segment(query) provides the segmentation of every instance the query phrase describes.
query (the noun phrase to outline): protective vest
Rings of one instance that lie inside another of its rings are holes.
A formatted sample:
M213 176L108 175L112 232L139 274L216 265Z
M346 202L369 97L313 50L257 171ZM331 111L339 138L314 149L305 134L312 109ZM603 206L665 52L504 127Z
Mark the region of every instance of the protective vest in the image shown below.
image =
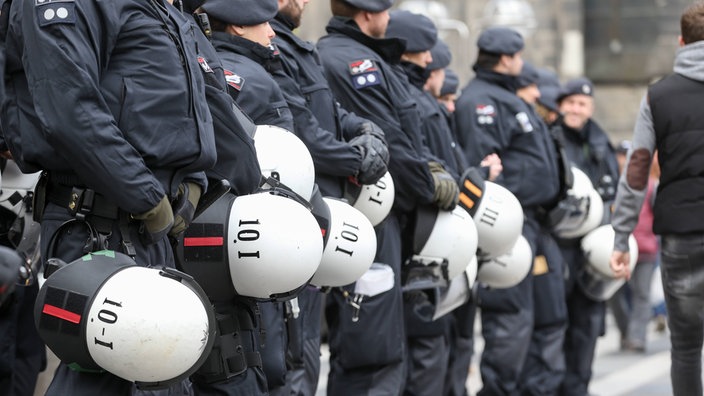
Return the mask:
M704 83L689 79L677 74L672 74L649 88L649 102L651 110L661 171L661 176L654 207L654 230L655 234L704 232L704 224L700 220L704 214L704 161L701 156L704 151L704 113L701 112L700 105L704 99Z

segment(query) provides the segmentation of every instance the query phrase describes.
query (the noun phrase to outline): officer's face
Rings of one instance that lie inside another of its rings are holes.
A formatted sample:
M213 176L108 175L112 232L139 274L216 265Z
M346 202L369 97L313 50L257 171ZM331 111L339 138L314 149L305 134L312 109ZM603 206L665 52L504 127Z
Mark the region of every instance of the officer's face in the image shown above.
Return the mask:
M516 94L527 103L534 105L540 97L540 92L536 84L530 84L530 85L520 88L517 90Z
M431 72L429 77L425 85L425 89L429 92L435 97L439 97L445 77L445 69L436 69Z
M385 10L377 13L368 12L369 23L367 31L368 35L375 38L384 38L390 17L389 11Z
M566 97L560 102L559 107L560 112L563 114L563 121L565 125L573 129L580 130L593 115L593 98L587 95L577 94Z
M524 62L522 58L522 52L518 52L512 56L509 56L510 60L508 65L509 73L510 75L517 76L521 73L523 66Z
M249 40L257 43L263 46L267 46L271 45L271 40L275 37L275 33L268 22L264 22L264 23L256 25L248 26L241 27L241 37L245 38Z
M447 108L448 112L452 113L454 112L456 108L455 103L457 98L457 94L451 93L439 97L437 98L438 102L445 106Z
M403 54L402 59L412 63L425 69L432 61L432 56L430 50L426 51L407 53Z
M303 13L305 5L310 1L308 0L279 0L279 12L289 18L296 28L300 26Z

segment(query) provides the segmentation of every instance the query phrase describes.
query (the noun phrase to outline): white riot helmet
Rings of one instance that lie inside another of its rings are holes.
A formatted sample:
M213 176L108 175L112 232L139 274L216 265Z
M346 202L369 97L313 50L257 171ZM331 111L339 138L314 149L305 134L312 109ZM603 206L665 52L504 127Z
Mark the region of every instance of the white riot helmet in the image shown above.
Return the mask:
M88 370L102 369L144 388L167 387L188 377L201 366L212 349L216 331L214 312L203 290L190 276L173 269L139 267L130 257L115 251L101 251L90 254L68 264L61 262L60 267L47 278L39 292L34 309L35 324L43 341L63 362Z
M22 173L14 160L7 160L5 167L2 173L0 197L0 206L4 207L17 215L21 215L23 210L27 208L23 204L25 200L32 193L39 179L40 172L28 174Z
M295 134L277 126L258 125L254 137L254 142L259 164L263 175L277 180L308 201L312 194L315 176L315 171L312 158L306 146Z
M418 288L428 288L423 285L431 278L440 286L445 286L451 280L464 272L475 255L478 241L477 229L471 217L464 209L457 207L451 211L445 211L433 206L419 207L416 213L416 223L414 228L413 245L413 254L407 262L404 268L404 288L410 289L416 288L410 284L417 282Z
M386 218L392 208L395 196L394 182L389 172L387 172L375 184L363 185L356 184L351 181L347 182L345 197L352 206L364 214L369 220L373 226L376 226Z
M549 213L549 218L554 234L562 238L577 238L582 236L599 226L602 220L604 212L604 205L600 195L593 187L592 183L588 176L581 170L573 166L571 170L573 178L573 186L567 192L567 197L562 201Z
M599 227L590 232L581 239L581 247L586 259L585 263L582 267L577 275L577 282L587 296L597 301L607 301L625 282L624 278L615 279L610 266L611 255L613 250L615 233L612 226L608 224ZM630 257L629 267L632 272L638 258L638 246L634 236L630 235L628 241Z
M492 288L509 288L515 286L523 280L531 270L533 262L533 254L530 245L524 236L520 235L510 251L500 256L487 261L480 262L477 277L477 281L483 283Z
M235 197L229 193L220 198L195 219L186 231L177 251L178 268L193 276L204 288L209 297L215 301L229 300L237 295L269 300L284 300L292 298L308 283L318 267L323 253L323 240L320 227L309 208L291 198L275 194L278 190Z
M478 232L478 254L480 261L497 257L510 251L521 234L523 226L523 210L517 198L507 189L495 183L483 179L476 169L470 168L462 175L460 187L459 205L469 212L473 218Z
M478 267L476 255L475 254L464 272L464 276L457 276L453 278L447 288L440 288L435 304L435 311L432 319L435 320L443 316L472 299L473 289L477 275Z
M330 224L326 236L327 240L320 263L310 283L316 286L343 286L354 282L369 269L373 262L377 247L376 236L373 227L367 218L359 211L341 200L326 197L322 198L330 210Z

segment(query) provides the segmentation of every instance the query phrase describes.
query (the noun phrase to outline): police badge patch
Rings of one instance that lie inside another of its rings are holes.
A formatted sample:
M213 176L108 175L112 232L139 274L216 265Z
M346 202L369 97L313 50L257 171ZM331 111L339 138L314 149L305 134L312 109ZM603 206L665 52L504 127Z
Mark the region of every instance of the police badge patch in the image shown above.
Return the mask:
M520 112L515 115L516 119L519 123L524 133L534 132L534 128L532 125L528 116L525 112Z
M227 84L231 87L240 92L245 82L245 79L238 75L228 70L224 70L224 72Z
M496 114L495 108L491 105L478 104L475 110L477 117L477 123L481 125L490 125L494 123L494 118Z
M201 56L198 56L198 62L202 69L207 73L213 73L213 71L209 65L208 64L205 58Z
M375 62L369 59L355 61L349 64L349 70L352 81L356 89L377 85L381 84L381 74Z
M55 24L75 24L76 18L75 0L35 0L35 10L39 26L43 27Z

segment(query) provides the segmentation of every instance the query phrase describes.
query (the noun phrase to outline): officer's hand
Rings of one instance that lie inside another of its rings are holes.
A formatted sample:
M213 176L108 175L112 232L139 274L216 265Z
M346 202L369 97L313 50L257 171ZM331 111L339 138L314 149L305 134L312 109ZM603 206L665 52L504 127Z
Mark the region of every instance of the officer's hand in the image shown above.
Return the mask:
M185 231L193 219L194 214L200 198L202 189L198 184L191 182L184 182L179 185L177 199L172 203L174 221L173 226L168 234L171 236L176 236Z
M165 195L156 206L150 210L142 214L132 215L133 219L142 220L143 226L141 233L145 243L150 244L155 243L163 239L172 227L174 223L174 218L172 208L167 197Z
M453 210L459 201L459 186L452 176L439 163L432 161L428 163L433 179L435 190L433 200L437 205L440 208L444 210Z
M500 157L495 153L487 155L481 162L479 166L488 168L488 181L495 181L503 170L502 163Z
M630 252L623 252L614 250L611 257L610 262L610 266L615 278L620 279L618 278L630 279Z
M349 143L360 151L362 158L362 163L356 175L355 175L360 184L375 184L387 171L387 166L389 159L389 153L385 144L376 137L370 134L363 134L352 139Z

